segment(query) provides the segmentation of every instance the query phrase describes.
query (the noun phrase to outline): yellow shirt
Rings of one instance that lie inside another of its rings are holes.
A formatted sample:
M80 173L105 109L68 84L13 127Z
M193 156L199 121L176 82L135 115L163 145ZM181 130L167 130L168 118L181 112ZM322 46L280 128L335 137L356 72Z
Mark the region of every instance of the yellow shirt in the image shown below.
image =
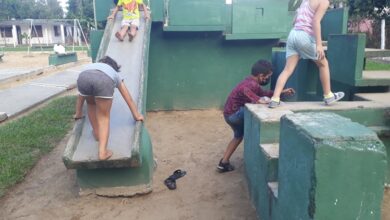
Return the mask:
M122 6L123 10L123 20L129 20L138 19L140 16L139 8L139 4L143 4L143 0L119 0L117 5L120 6Z

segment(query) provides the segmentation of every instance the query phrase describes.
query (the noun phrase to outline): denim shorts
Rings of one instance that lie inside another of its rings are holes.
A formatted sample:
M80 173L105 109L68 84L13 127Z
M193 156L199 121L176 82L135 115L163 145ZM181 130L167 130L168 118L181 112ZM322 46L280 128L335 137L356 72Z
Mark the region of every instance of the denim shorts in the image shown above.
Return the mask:
M301 59L305 59L318 60L317 55L316 47L316 43L314 37L310 35L306 32L302 30L294 30L294 29L290 31L287 41L286 50L286 58L287 58L293 55L299 55Z
M244 135L244 107L240 107L240 109L236 112L228 116L224 116L225 120L230 126L232 129L234 133L234 138L242 138Z

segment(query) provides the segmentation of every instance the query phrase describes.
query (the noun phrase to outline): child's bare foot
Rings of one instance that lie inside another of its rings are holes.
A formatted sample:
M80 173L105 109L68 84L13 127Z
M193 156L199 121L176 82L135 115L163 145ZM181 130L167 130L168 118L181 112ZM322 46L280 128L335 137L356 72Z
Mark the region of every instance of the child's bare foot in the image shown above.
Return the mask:
M115 36L119 41L123 41L123 39L118 31L117 33L116 31Z
M113 154L114 153L110 150L106 150L105 152L99 152L99 160L106 160L110 158Z
M128 32L129 41L131 42L134 38L134 36L129 33Z
M77 113L73 115L73 119L75 120L84 119L82 118L86 117L81 114L77 114Z

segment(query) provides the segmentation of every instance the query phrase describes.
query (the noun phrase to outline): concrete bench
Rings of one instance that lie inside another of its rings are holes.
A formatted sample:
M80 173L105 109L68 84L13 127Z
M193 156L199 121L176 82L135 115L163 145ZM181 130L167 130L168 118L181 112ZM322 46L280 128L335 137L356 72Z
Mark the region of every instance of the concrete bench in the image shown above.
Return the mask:
M68 52L70 53L60 54L50 54L49 59L49 65L53 65L56 66L65 64L73 62L77 62L77 53L75 52Z

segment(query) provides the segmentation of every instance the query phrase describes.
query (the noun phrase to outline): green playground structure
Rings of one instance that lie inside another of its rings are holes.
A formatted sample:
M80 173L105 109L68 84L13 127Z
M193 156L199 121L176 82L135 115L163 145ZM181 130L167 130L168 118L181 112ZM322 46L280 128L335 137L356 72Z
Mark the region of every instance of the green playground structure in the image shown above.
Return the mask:
M332 87L334 91L340 90L346 93L344 100L332 106L324 106L317 68L313 62L301 59L293 75L286 84L298 92L285 106L271 110L265 106L247 104L245 112L244 162L249 194L261 220L308 219L380 219L380 209L385 183L390 184L390 168L386 154L390 149L390 70L376 71L365 71L365 63L368 58L390 56L390 51L365 48L365 34L347 34L348 8L328 10L322 22L324 44L331 71ZM152 21L142 22L138 35L133 42L119 42L113 35L119 28L120 15L112 22L107 22L104 30L91 31L91 54L94 61L107 54L117 59L122 66L127 84L138 103L139 111L178 110L221 108L231 89L250 72L251 65L258 59L272 60L274 71L271 90L286 61L283 45L290 29L295 6L288 0L151 0L146 2L152 11ZM104 162L97 160L97 153L88 120L77 122L63 158L66 166L71 169L77 169L77 180L82 192L111 196L140 194L152 191L153 161L153 152L149 135L143 124L137 123L132 124L125 106L119 101L114 104L113 111L120 116L113 120L109 146L113 147L116 157ZM110 10L114 7L112 1L94 0L96 23L105 23Z

